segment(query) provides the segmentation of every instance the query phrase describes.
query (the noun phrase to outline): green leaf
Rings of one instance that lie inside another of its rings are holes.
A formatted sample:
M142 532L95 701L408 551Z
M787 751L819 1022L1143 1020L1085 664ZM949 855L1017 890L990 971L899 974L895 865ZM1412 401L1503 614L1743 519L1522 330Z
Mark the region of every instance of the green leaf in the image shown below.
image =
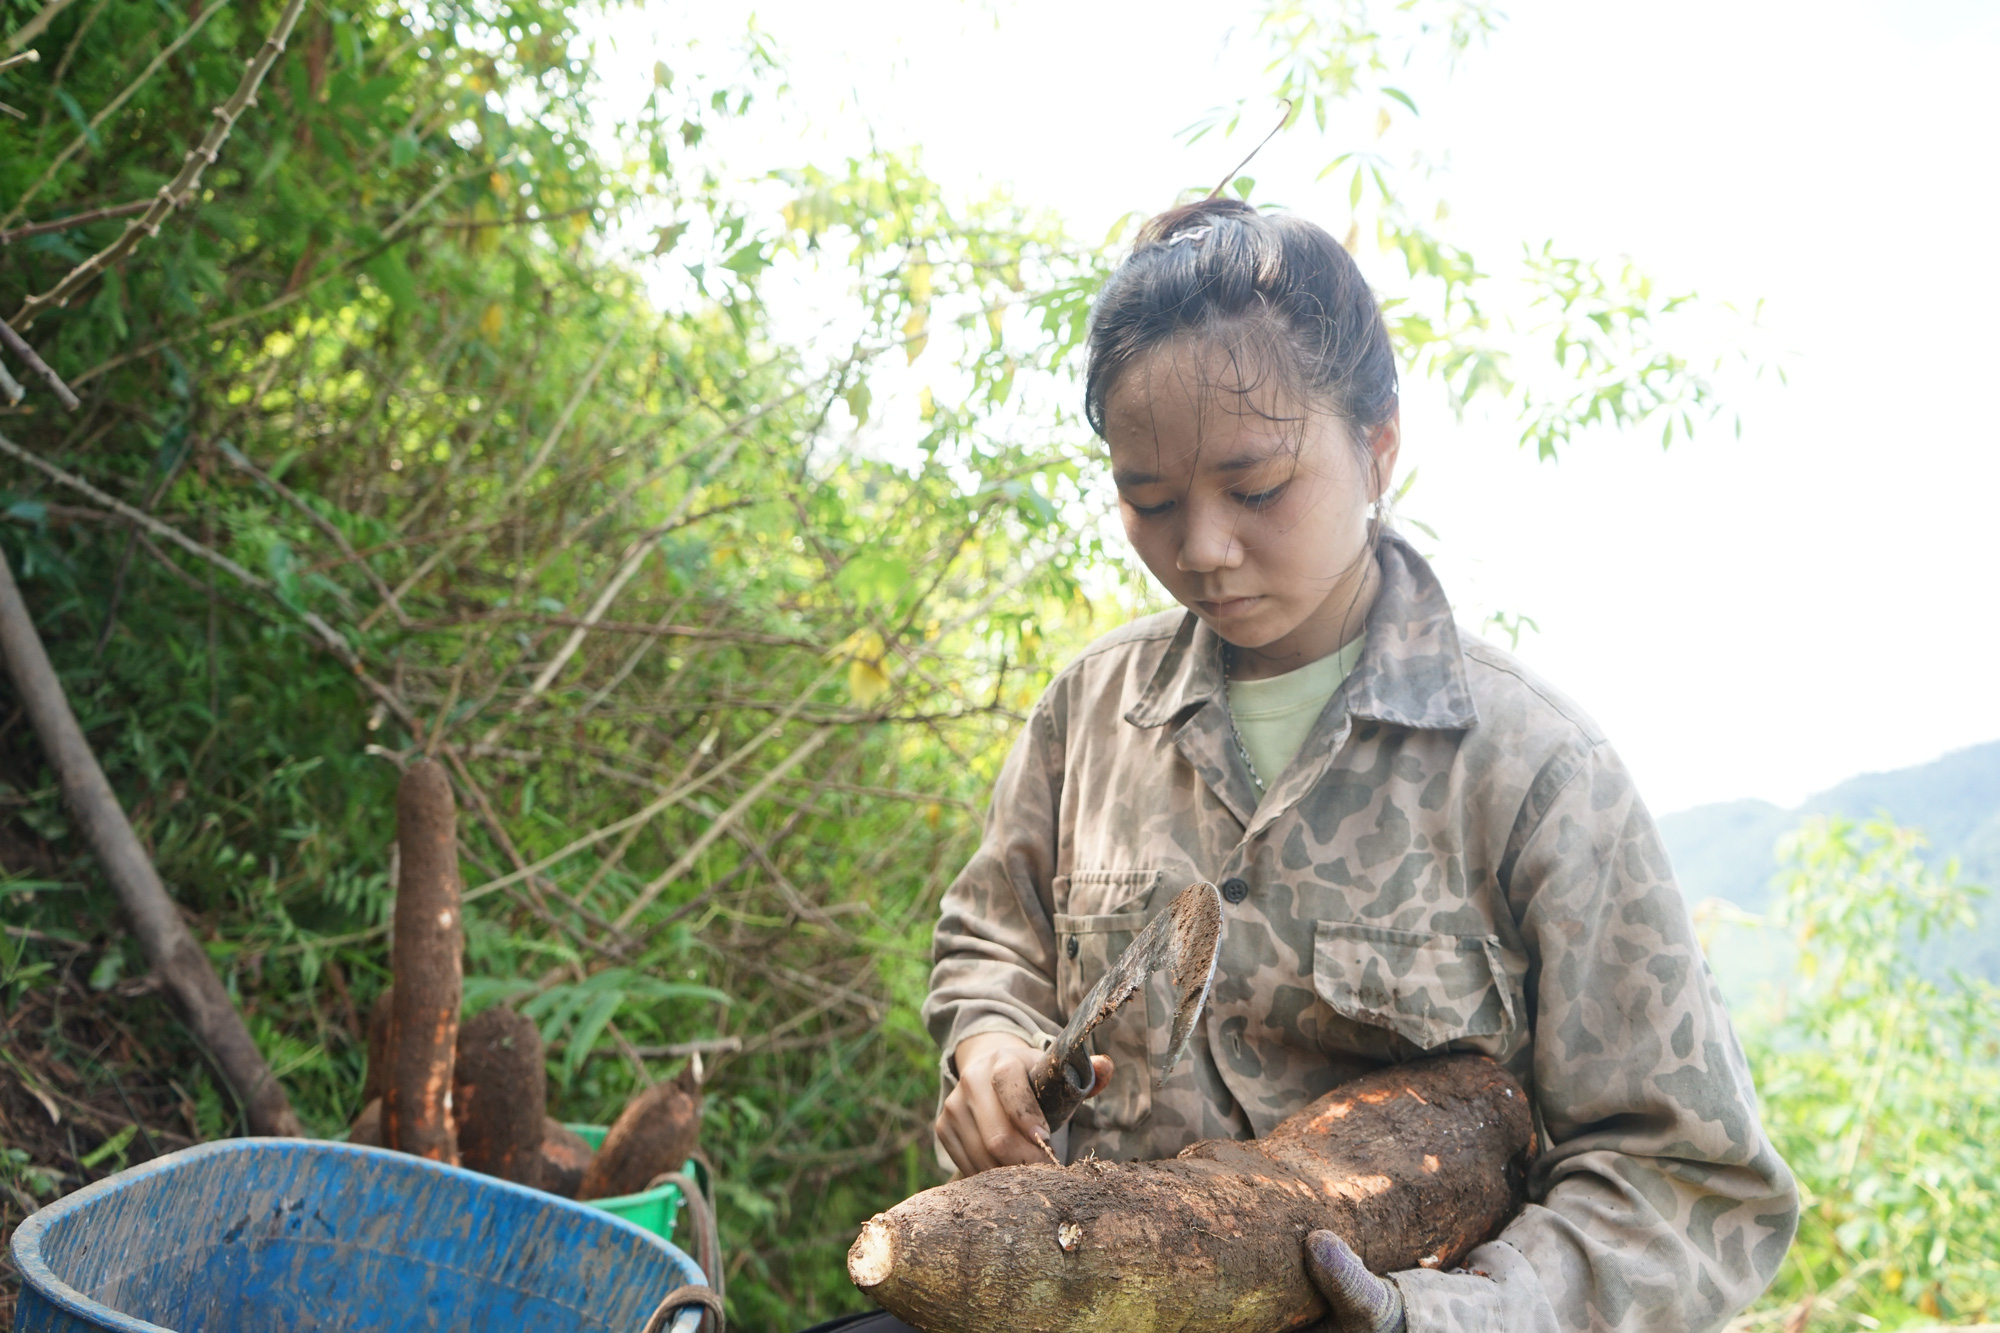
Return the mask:
M122 1154L135 1136L137 1128L136 1124L128 1124L125 1128L108 1138L98 1147L78 1159L80 1165L87 1169L93 1169L112 1156Z
M764 255L762 243L752 243L742 247L729 256L723 263L722 267L745 276L751 276L770 266L772 261Z
M109 989L117 980L122 971L125 960L123 950L114 944L106 950L92 969L88 981L91 990L101 992Z
M404 258L402 246L395 246L377 256L365 266L365 270L399 311L408 311L417 308L420 302L417 286Z
M1403 105L1414 114L1420 114L1416 105L1408 94L1397 88L1385 85L1381 90L1385 95L1394 99Z
M865 551L850 559L835 578L835 585L864 605L893 602L911 583L912 573L907 562L891 554Z
M102 141L97 132L90 124L81 107L67 90L58 88L56 92L56 97L66 113L77 127L93 150L101 151L103 146Z
M565 1080L573 1080L604 1030L626 1001L626 993L621 989L611 989L595 996L581 1014L570 1034L564 1056Z

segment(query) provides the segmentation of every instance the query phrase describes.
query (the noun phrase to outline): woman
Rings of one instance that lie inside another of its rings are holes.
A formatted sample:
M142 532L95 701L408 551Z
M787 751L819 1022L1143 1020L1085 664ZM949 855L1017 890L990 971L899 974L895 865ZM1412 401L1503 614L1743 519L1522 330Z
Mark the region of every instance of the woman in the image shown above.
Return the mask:
M1090 342L1085 406L1109 450L1123 523L1137 553L1184 610L1145 618L1096 642L1057 677L1032 713L997 784L982 846L944 898L926 1019L944 1054L938 1141L961 1173L1048 1158L1162 1159L1201 1138L1258 1136L1335 1084L1377 1065L1447 1049L1487 1052L1533 1092L1542 1144L1522 1213L1455 1271L1368 1275L1337 1236L1314 1233L1306 1257L1341 1330L1716 1328L1769 1282L1796 1226L1796 1187L1762 1132L1748 1074L1653 825L1624 769L1590 719L1511 657L1460 632L1430 567L1381 521L1400 442L1395 359L1377 305L1348 254L1317 225L1214 199L1156 217L1098 300ZM1157 1091L1150 1084L1162 1040L1133 1003L1097 1041L1100 1092L1051 1142L1026 1082L1029 1066L1136 928L1197 878L1221 887L1227 925L1209 1004L1188 1056Z

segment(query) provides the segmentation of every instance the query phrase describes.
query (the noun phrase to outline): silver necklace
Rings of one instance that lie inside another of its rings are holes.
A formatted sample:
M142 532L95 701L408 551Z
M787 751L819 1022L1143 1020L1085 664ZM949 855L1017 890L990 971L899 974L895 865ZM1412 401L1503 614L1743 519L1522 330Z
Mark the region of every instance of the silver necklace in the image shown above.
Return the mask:
M1235 647L1225 643L1224 650L1225 677L1223 693L1223 703L1232 741L1247 770L1253 784L1261 795L1266 789L1266 784L1261 777L1237 727L1229 700L1228 679L1235 663Z

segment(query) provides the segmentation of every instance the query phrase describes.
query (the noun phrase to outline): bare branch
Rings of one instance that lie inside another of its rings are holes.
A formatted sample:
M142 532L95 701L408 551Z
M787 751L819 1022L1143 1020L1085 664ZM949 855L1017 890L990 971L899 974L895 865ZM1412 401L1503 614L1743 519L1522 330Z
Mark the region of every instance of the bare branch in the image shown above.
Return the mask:
M81 405L76 396L57 374L11 326L0 321L0 343L47 383L67 410L74 411Z
M31 224L0 233L0 247L40 235L68 230L101 221L127 217L146 211L153 203L153 199L142 199L120 205L105 207L46 222Z
M624 931L668 887L685 873L716 840L725 835L774 784L821 747L832 734L832 727L822 727L765 774L733 804L713 821L710 825L669 868L644 887L613 923Z
M198 33L208 20L225 6L212 5L193 17L175 40L157 54L130 84L92 117L84 132L80 134L51 161L42 174L17 200L0 225L16 220L27 203L45 187L63 165L86 145L99 127L115 113L150 80L160 67ZM42 13L59 8L61 4L51 4Z
M25 329L43 309L65 305L90 280L131 251L142 239L156 234L165 218L193 198L205 169L215 161L240 114L251 104L262 81L283 50L306 0L289 0L270 35L248 65L244 77L231 97L214 111L216 121L200 144L187 154L177 175L160 190L146 212L129 222L120 238L76 267L48 293L28 298L13 322ZM185 42L208 16L225 7L216 3L203 12L159 59L163 59ZM116 108L116 102L98 115L100 119ZM152 65L139 81L151 76Z
M387 585L367 562L359 557L344 533L333 523L308 504L295 492L265 472L227 441L217 440L217 447L234 466L271 490L302 513L337 545L348 563L358 565L376 591L391 607L401 625L408 626L408 619Z
M10 54L17 51L40 35L46 28L51 20L61 13L74 0L48 0L41 10L6 39L4 49Z

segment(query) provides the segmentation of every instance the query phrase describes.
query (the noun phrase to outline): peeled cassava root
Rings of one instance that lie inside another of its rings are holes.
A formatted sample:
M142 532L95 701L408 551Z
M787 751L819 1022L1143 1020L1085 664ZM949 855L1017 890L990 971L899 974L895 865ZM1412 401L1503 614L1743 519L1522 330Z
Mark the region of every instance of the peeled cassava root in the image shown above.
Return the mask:
M1481 1055L1452 1055L1374 1071L1332 1090L1258 1140L1197 1142L1171 1161L1003 1167L921 1193L868 1222L849 1253L849 1275L860 1288L902 1320L929 1333L982 1333L999 1327L1048 1333L1158 1333L1198 1329L1213 1333L1277 1333L1323 1317L1326 1309L1304 1268L1303 1240L1321 1227L1340 1233L1373 1272L1452 1267L1472 1247L1490 1237L1518 1206L1534 1138L1528 1098L1504 1069Z

